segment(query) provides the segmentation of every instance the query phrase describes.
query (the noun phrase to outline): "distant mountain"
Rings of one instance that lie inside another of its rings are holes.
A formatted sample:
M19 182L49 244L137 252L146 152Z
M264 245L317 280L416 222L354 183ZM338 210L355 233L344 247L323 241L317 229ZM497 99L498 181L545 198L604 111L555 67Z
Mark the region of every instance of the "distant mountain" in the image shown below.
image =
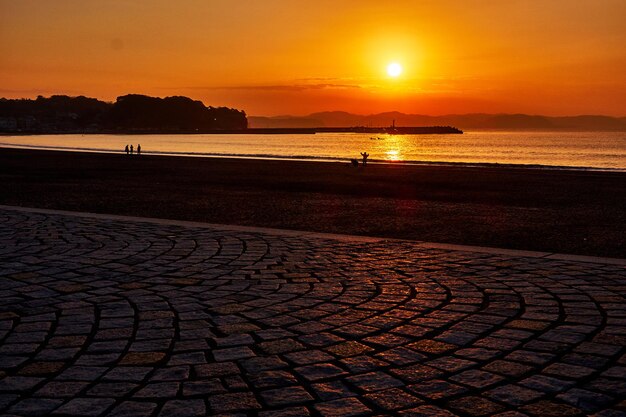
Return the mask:
M557 117L553 118L557 124L568 126L572 125L575 126L585 127L589 130L593 130L597 126L601 126L606 130L614 130L619 131L623 130L626 125L626 117L619 118L604 116L585 115L583 116Z
M320 119L313 118L312 116L308 117L281 116L267 117L260 117L248 116L248 121L249 127L262 128L312 128L325 126L324 122Z
M384 127L389 126L395 121L396 126L454 126L464 130L494 129L505 130L581 130L626 131L626 117L614 117L595 115L588 115L559 117L519 114L470 114L435 116L390 112L368 115L360 115L339 111L313 113L305 117L289 116L266 117L248 116L249 127L256 128L340 127L366 126L371 127Z

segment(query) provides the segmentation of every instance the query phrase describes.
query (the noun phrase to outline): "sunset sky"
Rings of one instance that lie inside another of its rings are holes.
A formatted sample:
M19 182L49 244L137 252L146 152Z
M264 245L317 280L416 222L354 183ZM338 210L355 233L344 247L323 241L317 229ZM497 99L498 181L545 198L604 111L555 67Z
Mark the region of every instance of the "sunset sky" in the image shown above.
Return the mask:
M86 95L111 101L127 92L160 96L183 95L202 100L206 105L237 107L251 115L306 114L317 111L342 110L363 114L394 110L427 114L517 112L553 115L601 114L626 117L626 0L415 0L411 1L327 0L96 0L0 0L0 96L13 98L55 94ZM403 73L393 79L385 70L391 61L402 65Z

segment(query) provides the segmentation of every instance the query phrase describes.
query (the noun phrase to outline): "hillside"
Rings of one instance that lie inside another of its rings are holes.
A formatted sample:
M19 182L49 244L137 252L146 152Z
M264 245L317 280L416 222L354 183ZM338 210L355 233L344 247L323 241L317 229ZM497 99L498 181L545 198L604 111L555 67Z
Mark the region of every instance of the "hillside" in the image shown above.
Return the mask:
M82 96L76 97L57 95L47 98L40 96L36 100L24 99L0 99L0 133L116 133L197 132L227 129L244 129L248 126L245 112L230 108L206 106L201 102L180 96L162 98L133 94L117 97L116 102L110 103Z

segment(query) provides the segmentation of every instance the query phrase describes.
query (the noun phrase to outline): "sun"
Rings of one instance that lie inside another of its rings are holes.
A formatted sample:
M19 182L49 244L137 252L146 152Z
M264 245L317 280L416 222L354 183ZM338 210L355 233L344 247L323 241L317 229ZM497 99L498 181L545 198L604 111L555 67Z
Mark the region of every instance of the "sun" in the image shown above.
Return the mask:
M399 76L402 72L402 67L399 63L395 62L391 62L387 67L387 72L389 76L394 77L394 78Z

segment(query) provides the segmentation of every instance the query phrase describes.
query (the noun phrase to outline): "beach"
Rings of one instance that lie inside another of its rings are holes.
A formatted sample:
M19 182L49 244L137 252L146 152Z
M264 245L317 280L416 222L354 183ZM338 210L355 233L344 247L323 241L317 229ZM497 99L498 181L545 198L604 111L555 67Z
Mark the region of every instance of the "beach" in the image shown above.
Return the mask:
M223 158L205 158L28 150L18 149L0 149L0 204L8 205L264 227L395 238L448 243L624 258L626 251L626 173L576 170L553 170L510 167L488 167L386 164L372 164L354 169L349 163Z

